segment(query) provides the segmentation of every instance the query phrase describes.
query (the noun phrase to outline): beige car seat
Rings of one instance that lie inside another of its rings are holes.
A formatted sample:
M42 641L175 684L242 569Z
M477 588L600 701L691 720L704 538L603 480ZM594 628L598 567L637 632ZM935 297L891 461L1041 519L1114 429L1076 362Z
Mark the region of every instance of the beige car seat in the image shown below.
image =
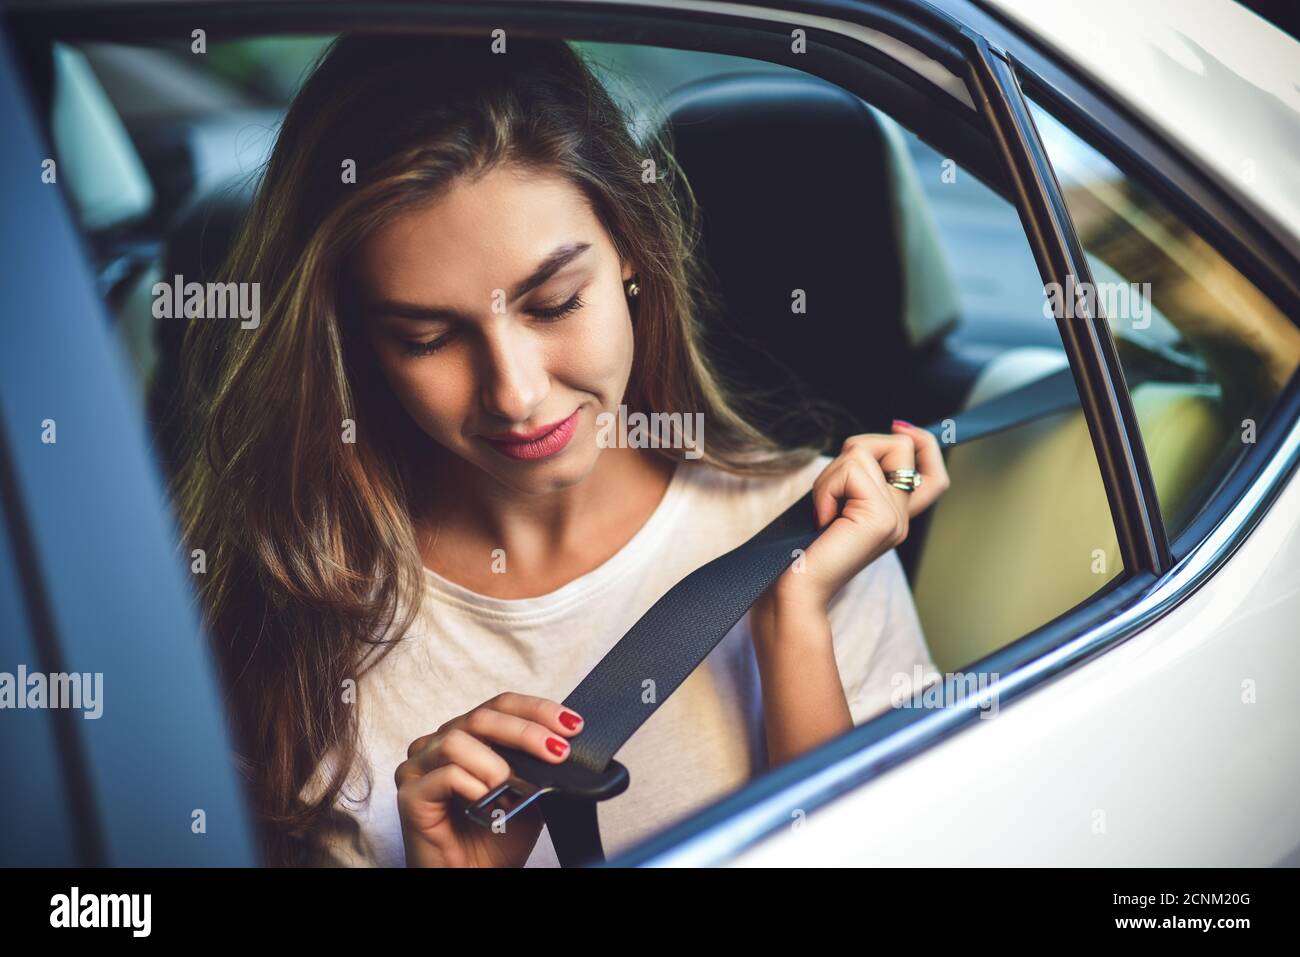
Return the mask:
M913 591L928 645L939 668L946 672L965 668L1073 608L1122 572L1117 539L1088 430L1081 409L1052 415L951 449L946 456L951 488L934 507L913 582ZM1230 434L1220 410L1216 386L1148 381L1131 392L1164 515L1178 514ZM965 404L967 409L1068 364L1062 351L1034 347L1011 350L984 369Z

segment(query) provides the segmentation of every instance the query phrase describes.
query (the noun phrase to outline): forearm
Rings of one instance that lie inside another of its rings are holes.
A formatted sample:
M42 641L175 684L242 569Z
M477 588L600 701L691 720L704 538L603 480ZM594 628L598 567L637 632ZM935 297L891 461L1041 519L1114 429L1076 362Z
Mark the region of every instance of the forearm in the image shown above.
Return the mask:
M825 612L814 608L782 607L774 601L759 601L751 614L751 630L761 679L769 764L773 768L849 730L854 726L833 652L831 628Z

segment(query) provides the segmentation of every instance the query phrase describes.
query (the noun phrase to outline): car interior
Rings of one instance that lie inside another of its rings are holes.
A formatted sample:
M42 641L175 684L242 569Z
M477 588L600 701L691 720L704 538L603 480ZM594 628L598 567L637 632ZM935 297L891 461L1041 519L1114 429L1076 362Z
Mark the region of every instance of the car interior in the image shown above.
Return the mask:
M961 191L940 211L942 152L857 95L816 76L761 62L699 54L693 70L674 60L674 75L649 111L669 131L676 157L702 209L704 251L724 307L707 330L708 347L727 380L765 400L755 407L762 426L786 441L800 441L809 423L789 412L806 404L830 410L838 435L888 431L891 418L930 424L1067 366L1056 325L1042 314L1042 288L1023 234L1006 246L1006 266L962 228ZM63 170L124 349L138 373L141 400L164 469L176 454L175 387L183 324L152 319L151 285L176 274L201 282L217 277L285 105L255 101L161 49L110 44L57 45L45 63L31 63L37 99L44 101ZM1123 573L1102 479L1081 409L1052 414L947 451L951 488L900 549L932 653L941 670L960 670L1070 610ZM1134 387L1133 399L1167 516L1202 498L1204 479L1230 434L1214 383L1166 376ZM1025 279L996 321L975 322L971 299L1010 276ZM957 180L980 192L1013 231L1021 229L1013 206L973 172L960 168ZM807 290L808 313L792 317L789 304L792 289ZM171 111L148 105L163 83Z

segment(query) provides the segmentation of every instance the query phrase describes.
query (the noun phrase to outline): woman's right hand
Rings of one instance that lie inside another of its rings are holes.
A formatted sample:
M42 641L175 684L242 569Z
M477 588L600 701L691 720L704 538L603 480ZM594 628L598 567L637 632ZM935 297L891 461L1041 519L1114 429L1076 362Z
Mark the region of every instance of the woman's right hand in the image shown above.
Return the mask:
M509 746L554 764L563 762L571 752L567 739L582 730L581 717L554 700L508 692L499 695L410 743L407 759L396 768L397 800L408 867L523 867L539 836L544 821L536 802L497 828L487 829L467 819L454 803L454 795L475 802L508 779L512 772L507 762L489 747L488 741Z

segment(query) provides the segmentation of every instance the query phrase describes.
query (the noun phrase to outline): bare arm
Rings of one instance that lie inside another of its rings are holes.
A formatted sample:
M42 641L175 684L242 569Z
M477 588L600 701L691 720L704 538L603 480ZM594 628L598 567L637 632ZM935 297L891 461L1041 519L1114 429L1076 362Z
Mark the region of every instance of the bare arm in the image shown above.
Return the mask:
M812 491L819 534L796 565L788 568L752 607L751 634L760 673L770 766L776 766L853 728L853 720L838 670L827 610L834 595L866 566L906 538L910 517L924 510L947 489L949 481L937 441L929 432L896 419L892 434L861 434L846 439L841 454L815 479ZM887 471L916 468L924 481L910 493L888 482Z
M751 631L761 678L769 767L777 766L851 729L853 723L833 652L831 628L825 611L814 606L780 603L768 595L754 605L751 617Z

